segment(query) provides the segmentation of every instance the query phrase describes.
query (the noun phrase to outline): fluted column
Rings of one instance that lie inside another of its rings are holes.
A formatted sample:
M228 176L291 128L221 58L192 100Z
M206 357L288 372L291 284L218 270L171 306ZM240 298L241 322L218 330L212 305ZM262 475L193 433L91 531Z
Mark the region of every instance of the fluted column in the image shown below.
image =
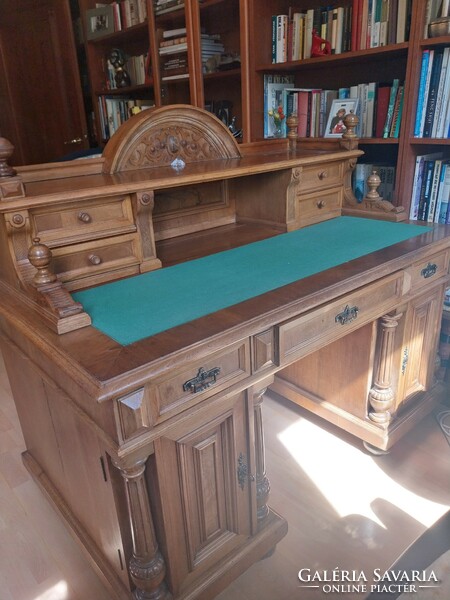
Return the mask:
M379 328L378 358L374 375L372 387L369 392L369 417L372 421L385 428L387 427L391 419L391 415L390 410L394 402L395 395L392 386L392 373L393 357L395 334L402 313L385 315L380 319Z
M270 491L270 482L266 475L265 456L265 450L263 424L262 411L262 406L263 396L267 388L263 388L262 390L258 390L254 395L254 419L255 441L256 488L257 516L258 529L261 529L266 518L268 516L269 510L267 503Z
M173 597L168 591L164 580L166 571L164 560L159 550L156 538L152 514L145 479L145 459L131 466L125 466L115 463L126 483L127 499L133 542L133 553L129 563L129 570L131 578L136 587L134 594L135 600L168 600Z

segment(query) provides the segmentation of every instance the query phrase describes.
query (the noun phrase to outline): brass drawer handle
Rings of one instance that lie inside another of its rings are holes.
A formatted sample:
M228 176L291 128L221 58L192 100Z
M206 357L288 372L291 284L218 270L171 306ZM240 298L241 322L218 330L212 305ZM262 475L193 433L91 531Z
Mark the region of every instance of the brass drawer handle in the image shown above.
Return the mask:
M81 211L83 212L78 213L78 220L84 223L90 223L92 220L91 215L90 217L89 213L85 212Z
M220 372L220 367L215 367L207 371L202 367L198 371L197 376L187 381L183 385L183 391L191 391L193 394L204 390L212 385L217 380L217 376Z
M421 271L421 276L425 278L427 278L431 277L436 274L437 270L437 264L433 263L428 263L426 267Z
M89 262L93 265L98 265L102 263L102 259L97 255L91 254L88 258Z
M326 179L328 176L328 172L326 171L322 171L318 174L318 178L321 180Z
M335 317L335 322L338 323L338 322L342 325L349 323L357 318L359 310L357 306L350 307L347 305L344 310Z
M324 200L320 200L318 201L317 201L316 205L318 209L322 209L322 208L326 207L326 201Z

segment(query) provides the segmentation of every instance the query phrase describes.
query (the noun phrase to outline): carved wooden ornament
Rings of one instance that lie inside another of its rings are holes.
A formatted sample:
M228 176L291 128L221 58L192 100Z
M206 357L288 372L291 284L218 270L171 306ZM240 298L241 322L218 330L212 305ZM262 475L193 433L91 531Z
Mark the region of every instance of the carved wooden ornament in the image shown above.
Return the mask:
M170 165L174 159L179 158L186 163L217 159L240 158L240 152L235 140L223 123L208 111L188 105L178 105L140 112L125 122L107 144L103 153L105 159L104 172L113 173L138 169Z

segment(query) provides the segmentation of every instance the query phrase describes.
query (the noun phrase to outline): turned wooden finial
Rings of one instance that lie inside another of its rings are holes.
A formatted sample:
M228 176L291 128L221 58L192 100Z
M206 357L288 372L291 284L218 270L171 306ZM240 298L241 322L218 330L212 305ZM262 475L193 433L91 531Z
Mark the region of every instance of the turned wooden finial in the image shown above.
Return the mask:
M37 286L53 283L57 281L57 277L51 270L49 266L52 258L52 254L49 248L45 245L40 243L40 238L33 238L33 244L29 249L28 254L28 258L31 264L37 269L37 273L34 275L33 284Z
M381 198L377 190L381 183L381 179L374 169L369 177L368 176L367 182L369 190L366 195L366 198L373 201L380 200Z
M10 141L5 138L0 137L0 178L12 177L16 175L16 171L8 164L8 160L12 155L14 148Z
M345 134L344 132L341 138L348 139L353 139L357 137L355 130L359 122L357 115L351 112L344 116L344 124L346 128Z
M298 131L298 124L299 120L296 113L292 113L286 120L286 124L288 129L287 137L289 141L289 150L294 151L296 150Z

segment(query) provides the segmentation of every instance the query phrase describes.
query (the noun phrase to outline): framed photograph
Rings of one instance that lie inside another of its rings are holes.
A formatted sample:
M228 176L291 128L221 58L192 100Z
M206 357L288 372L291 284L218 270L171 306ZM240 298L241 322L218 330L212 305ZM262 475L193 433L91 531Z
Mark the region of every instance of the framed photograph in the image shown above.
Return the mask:
M343 119L347 113L356 113L358 106L359 99L355 98L348 98L346 99L337 99L333 100L327 122L324 137L341 137L346 130Z
M107 6L86 10L86 25L87 39L93 39L101 37L114 32L114 22L113 5L107 5Z

